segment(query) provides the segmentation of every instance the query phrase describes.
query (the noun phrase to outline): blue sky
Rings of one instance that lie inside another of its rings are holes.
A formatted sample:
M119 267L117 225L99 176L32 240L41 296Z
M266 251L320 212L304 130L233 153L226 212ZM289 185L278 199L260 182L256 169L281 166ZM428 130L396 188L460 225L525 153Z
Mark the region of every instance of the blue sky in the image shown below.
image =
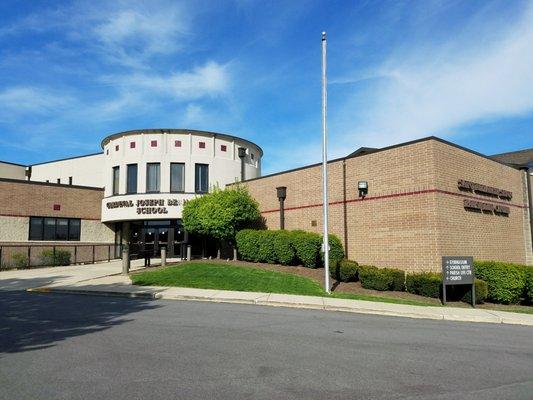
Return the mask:
M100 151L100 139L111 133L129 129L169 127L211 130L245 137L264 147L263 174L320 161L321 142L321 30L328 32L329 157L344 156L360 146L381 147L433 134L487 154L533 147L533 2L519 1L246 1L105 1L67 2L3 0L0 4L0 160L23 163L33 163Z

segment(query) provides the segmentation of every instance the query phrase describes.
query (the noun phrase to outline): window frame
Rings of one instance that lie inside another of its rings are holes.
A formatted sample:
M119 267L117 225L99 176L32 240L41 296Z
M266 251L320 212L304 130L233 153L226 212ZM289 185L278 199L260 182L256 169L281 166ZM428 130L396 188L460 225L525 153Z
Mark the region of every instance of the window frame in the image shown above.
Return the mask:
M199 163L195 163L195 193L202 194L208 193L209 191L209 164ZM201 167L206 167L206 172L207 170L206 177L206 189L205 191L200 189L198 183L200 174L198 168Z
M113 166L112 169L112 194L113 196L121 194L120 193L120 166ZM117 173L117 176L115 176L115 173Z
M80 241L81 237L81 218L55 217L30 216L28 234L28 240L31 241L65 242L72 241ZM58 221L67 221L66 226L66 234L64 239L58 238ZM45 221L53 221L53 223L48 226L52 227L53 224L53 231L50 238L45 238ZM41 222L36 226L32 222L37 220Z
M161 183L161 163L157 162L148 162L150 163L146 163L146 193L160 193ZM149 182L150 184L149 177L149 170L150 166L154 166L157 165L157 172L158 170L157 177L157 189L155 190L149 190Z
M185 163L181 162L171 162L170 165L170 193L184 193L185 191ZM181 183L182 189L180 190L173 190L172 184L173 180L172 181L173 173L173 169L171 168L175 165L181 165L182 169L182 176Z
M137 194L138 192L138 164L136 163L126 164L126 194ZM135 181L134 186L135 184L135 190L130 190L130 169L131 167L135 167Z

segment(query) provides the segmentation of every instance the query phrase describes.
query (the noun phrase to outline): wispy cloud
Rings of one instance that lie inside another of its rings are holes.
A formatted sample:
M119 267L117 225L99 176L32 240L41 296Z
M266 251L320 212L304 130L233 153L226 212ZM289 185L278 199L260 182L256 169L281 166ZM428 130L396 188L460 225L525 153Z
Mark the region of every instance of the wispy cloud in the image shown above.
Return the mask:
M401 55L394 54L376 69L377 73L369 77L375 80L362 102L360 92L348 97L332 127L341 142L331 150L337 155L345 150L345 145L385 145L413 138L434 134L453 137L453 131L466 124L483 120L510 117L533 111L533 54L530 50L533 39L533 7L529 7L518 21L496 35L492 43L486 43L477 37L451 37L447 43L421 43L403 51ZM476 32L475 26L468 31ZM364 77L355 76L355 81ZM482 21L487 25L491 21Z

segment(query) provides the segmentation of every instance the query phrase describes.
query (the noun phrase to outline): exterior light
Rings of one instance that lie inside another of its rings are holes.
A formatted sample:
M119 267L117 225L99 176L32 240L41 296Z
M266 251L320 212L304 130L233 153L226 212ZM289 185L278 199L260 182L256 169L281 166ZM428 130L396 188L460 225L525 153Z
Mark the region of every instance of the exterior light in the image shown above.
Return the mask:
M276 187L277 192L277 196L280 201L285 200L286 198L286 189L288 188L284 187L286 186Z
M359 197L365 198L364 197L367 195L368 191L368 182L366 181L359 181L358 184Z
M284 206L284 202L286 198L286 189L288 189L284 186L281 186L276 188L277 192L277 196L280 203L280 228L281 230L285 229L285 223Z

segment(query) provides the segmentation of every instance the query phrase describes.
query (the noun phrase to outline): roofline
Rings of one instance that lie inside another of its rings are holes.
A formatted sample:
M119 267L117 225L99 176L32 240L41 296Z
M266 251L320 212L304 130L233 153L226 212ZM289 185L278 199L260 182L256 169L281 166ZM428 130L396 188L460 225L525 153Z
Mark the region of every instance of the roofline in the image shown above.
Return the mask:
M503 156L507 155L520 153L533 151L533 148L527 148L529 149L525 149L513 151L501 153L491 155L490 157L496 157Z
M82 189L102 191L105 189L103 188L88 186L76 185L62 184L47 182L36 181L6 178L0 178L0 182L18 183L23 184L28 184L48 186L67 188L71 188Z
M259 149L261 157L262 157L264 153L262 148L258 145L253 142L243 138L229 134L198 130L190 129L166 128L152 128L148 129L140 129L124 131L112 134L107 136L102 140L101 144L102 150L106 144L111 140L121 137L131 135L143 133L189 133L196 134L211 135L214 137L228 138L232 140L236 139L257 147Z
M329 164L353 158L362 157L375 154L384 151L415 144L430 140L434 140L467 152L481 157L491 161L508 167L514 169L520 169L517 167L511 166L503 162L493 159L488 156L478 152L459 145L440 138L435 136L426 137L385 147L377 149L373 152L346 156L327 161ZM319 166L323 163L319 162L313 164L270 174L246 180L242 181L243 183L288 173L290 173L313 167ZM236 183L232 183L227 185L232 185Z
M0 163L7 164L11 165L24 167L28 167L28 165L22 164L6 161L4 161L0 160Z
M103 152L96 152L98 153L93 153L79 156L75 156L49 161L32 164L28 165L29 166L34 166L52 163L57 162L70 160L74 159L87 157L99 155L103 155Z

